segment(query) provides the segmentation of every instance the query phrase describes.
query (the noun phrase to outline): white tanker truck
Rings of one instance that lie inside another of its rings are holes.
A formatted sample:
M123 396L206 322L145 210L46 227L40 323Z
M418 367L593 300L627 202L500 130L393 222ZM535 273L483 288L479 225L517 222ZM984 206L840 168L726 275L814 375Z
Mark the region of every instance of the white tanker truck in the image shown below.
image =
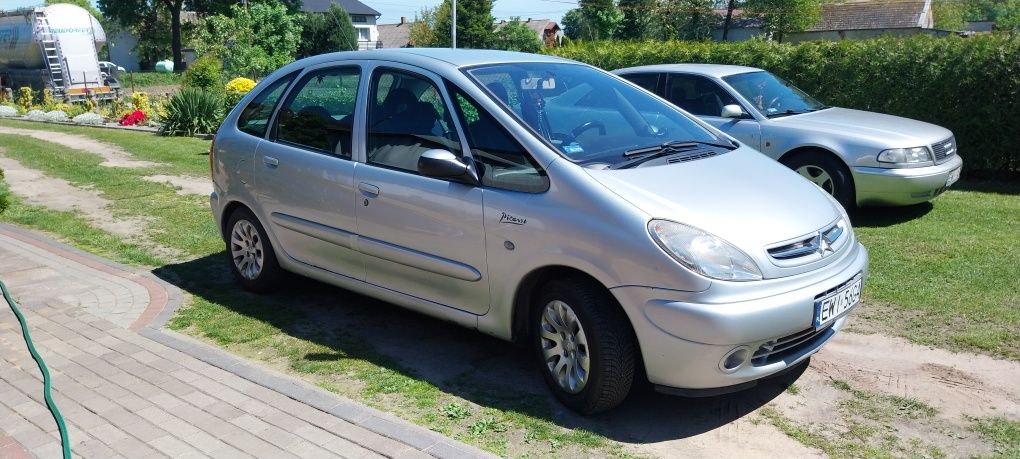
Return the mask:
M101 71L97 51L106 41L105 32L96 18L80 7L69 4L56 4L47 6L0 12L0 89L30 86L37 90L49 87L55 98L70 101L80 101L90 96L102 100L119 96L120 85L113 74L108 75Z

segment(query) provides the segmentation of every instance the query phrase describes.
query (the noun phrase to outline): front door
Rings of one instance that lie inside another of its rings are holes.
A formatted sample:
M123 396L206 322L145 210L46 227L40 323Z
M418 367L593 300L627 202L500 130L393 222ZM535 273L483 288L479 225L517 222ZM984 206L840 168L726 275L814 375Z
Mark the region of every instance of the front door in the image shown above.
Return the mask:
M356 97L361 71L357 66L314 68L303 75L285 99L275 118L268 140L260 143L254 163L256 187L265 218L286 255L303 263L356 279L364 279L364 267L361 254L355 249L356 221L354 176L357 163L352 160L353 124Z
M431 149L447 150L459 156L463 154L460 136L451 116L449 100L438 79L418 69L380 67L373 72L368 100L365 145L365 163L356 168L358 248L365 254L366 281L419 298L480 315L489 311L489 297L483 221L482 189L475 186L422 176L417 171L418 159L424 151Z
M746 116L742 118L729 118L721 116L722 108L727 105L741 105L736 99L716 83L708 78L698 75L673 73L668 76L666 87L666 99L675 105L687 111L716 128L735 138L739 141L755 149L760 150L761 144L760 124L749 114L746 107L742 107Z

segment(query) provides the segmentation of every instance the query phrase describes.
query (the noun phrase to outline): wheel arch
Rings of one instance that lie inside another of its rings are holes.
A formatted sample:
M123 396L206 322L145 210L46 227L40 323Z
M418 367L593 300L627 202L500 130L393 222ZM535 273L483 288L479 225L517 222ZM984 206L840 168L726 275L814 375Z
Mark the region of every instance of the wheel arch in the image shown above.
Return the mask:
M221 215L219 231L223 240L226 241L230 230L227 226L229 225L230 218L233 213L239 209L246 209L254 214L254 211L248 206L242 202L234 200L230 202L225 206Z
M835 160L838 165L842 168L849 180L850 195L853 200L856 200L856 186L854 174L844 158L837 154L831 149L826 147L810 145L811 146L799 146L788 151L778 158L778 161L785 166L789 167L788 162L797 157L813 154L821 154Z

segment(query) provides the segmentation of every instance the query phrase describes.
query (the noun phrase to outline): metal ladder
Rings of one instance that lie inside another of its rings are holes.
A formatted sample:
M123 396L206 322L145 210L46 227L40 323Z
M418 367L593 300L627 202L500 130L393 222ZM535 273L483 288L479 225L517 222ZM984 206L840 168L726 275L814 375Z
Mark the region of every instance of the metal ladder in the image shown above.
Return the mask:
M65 87L65 74L60 57L59 43L51 32L48 20L42 10L36 9L33 14L35 26L38 31L38 35L49 74L50 74L50 86L54 93L54 97L58 97L63 95Z

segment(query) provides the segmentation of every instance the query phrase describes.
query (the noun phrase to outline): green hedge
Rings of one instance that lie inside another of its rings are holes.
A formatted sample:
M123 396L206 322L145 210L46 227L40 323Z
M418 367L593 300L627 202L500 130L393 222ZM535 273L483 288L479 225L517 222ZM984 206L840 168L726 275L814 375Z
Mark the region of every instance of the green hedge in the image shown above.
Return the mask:
M651 64L695 62L746 65L763 68L783 77L827 104L893 114L926 121L951 129L957 138L961 155L965 160L965 169L978 175L1017 175L1020 171L1020 35L995 34L970 37L933 38L925 36L852 41L779 44L755 40L735 43L691 42L582 42L549 51L554 54L609 69Z

